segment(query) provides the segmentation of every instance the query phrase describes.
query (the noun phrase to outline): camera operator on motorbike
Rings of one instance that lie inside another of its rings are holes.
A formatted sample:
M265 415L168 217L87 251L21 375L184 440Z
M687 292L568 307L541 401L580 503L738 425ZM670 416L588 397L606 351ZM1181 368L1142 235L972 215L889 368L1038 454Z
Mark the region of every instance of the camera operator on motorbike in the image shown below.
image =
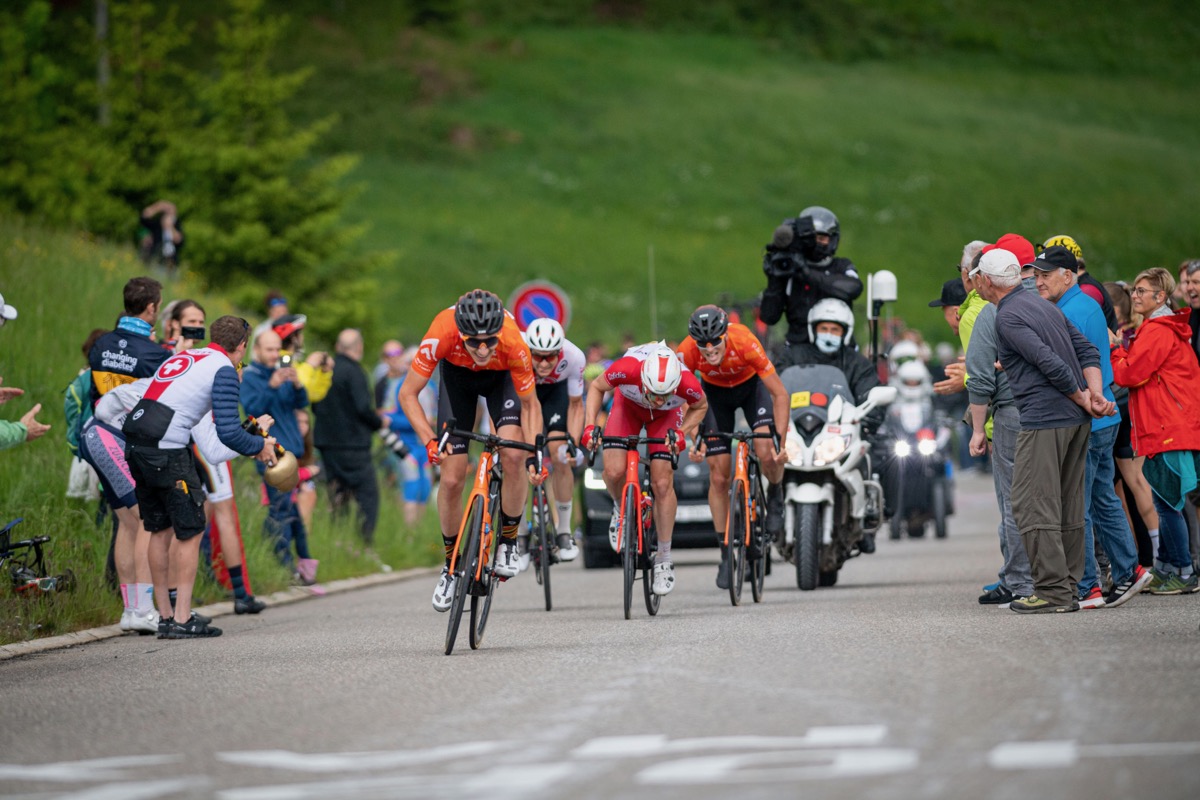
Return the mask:
M875 367L870 360L857 351L851 342L854 326L853 312L848 304L839 299L827 298L814 304L808 314L807 331L810 340L789 347L796 365L829 365L838 368L846 377L857 404L864 404L872 388L880 385ZM862 436L869 441L881 425L885 411L883 406L872 410L862 421ZM874 533L864 533L859 549L864 553L873 553L875 549ZM868 513L880 514L882 509L869 509Z
M786 311L788 331L783 351L775 361L777 369L804 362L798 360L798 345L813 341L809 331L809 311L822 300L830 297L850 304L863 293L863 285L854 265L849 259L835 256L841 235L837 218L827 207L811 206L801 211L797 218L785 220L776 230L772 242L767 245L763 260L763 269L767 276L767 286L762 295L760 317L768 326L777 323Z
M749 427L755 432L764 433L771 429L781 435L786 433L788 424L789 396L757 337L743 324L729 322L726 311L714 305L702 305L689 318L688 335L678 348L686 369L700 372L701 384L710 405L703 426L710 432L734 433L736 409L742 409ZM689 457L697 462L707 456L710 470L709 502L718 539L724 541L728 512L732 461L730 441L719 438L697 440ZM782 446L768 439L755 439L753 444L768 482L767 531L775 537L783 527L783 500L781 483L787 456ZM717 578L717 588L728 589L730 579L727 547L722 544L722 559Z
M709 406L698 379L690 372L683 372L677 355L662 343L653 342L630 349L590 383L585 407L586 421L580 444L586 449L595 450L600 432L595 428L605 393L615 389L612 406L603 430L605 437L636 436L644 428L648 437L668 437L673 431L675 438L671 448L676 454L685 448L685 434L694 435ZM653 576L653 593L662 596L673 590L674 574L670 553L677 505L670 452L666 444L649 444L650 478L654 499L653 511L658 540ZM620 511L618 503L624 479L625 457L623 443L604 441L603 479L615 504L609 530L610 544L616 551Z

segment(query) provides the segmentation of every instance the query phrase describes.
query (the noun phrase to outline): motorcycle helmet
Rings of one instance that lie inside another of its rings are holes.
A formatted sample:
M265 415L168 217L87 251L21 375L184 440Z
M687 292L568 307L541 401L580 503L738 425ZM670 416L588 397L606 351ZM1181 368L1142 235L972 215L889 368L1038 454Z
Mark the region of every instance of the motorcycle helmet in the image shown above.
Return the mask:
M643 362L641 370L641 382L643 391L648 394L663 395L673 394L681 381L681 365L675 353L664 345L658 345L652 349Z
M842 326L843 330L842 345L849 345L854 327L854 316L850 306L843 301L833 298L826 298L817 302L810 310L808 316L808 332L810 341L816 342L815 326L820 322L834 322Z
M717 306L709 304L698 307L692 314L688 323L688 333L697 343L713 341L718 339L725 335L728 325L728 318L726 312Z
M503 325L505 311L502 302L495 294L481 289L477 289L460 296L455 308L455 323L460 333L465 336L491 336L499 333Z
M888 359L889 375L894 377L901 366L910 361L919 360L920 356L920 348L916 343L910 340L899 340L891 349L888 354Z
M819 262L828 259L836 254L840 238L840 231L838 219L829 209L819 206L810 206L800 212L799 217L809 217L812 221L812 226L815 233L829 235L829 244L822 245L814 242L812 249L811 260Z
M561 324L555 320L549 317L536 319L530 323L523 335L527 344L532 350L545 353L562 351L564 341L564 334Z
M901 399L911 401L926 399L932 391L932 382L930 373L922 362L914 359L901 364L894 374L894 383Z

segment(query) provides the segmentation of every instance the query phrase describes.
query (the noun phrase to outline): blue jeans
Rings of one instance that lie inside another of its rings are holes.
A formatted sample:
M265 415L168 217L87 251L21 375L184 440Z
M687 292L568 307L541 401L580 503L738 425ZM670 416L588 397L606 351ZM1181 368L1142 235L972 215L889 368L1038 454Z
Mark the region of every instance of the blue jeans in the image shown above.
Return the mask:
M1099 539L1100 545L1109 558L1114 584L1131 577L1138 562L1135 540L1121 503L1114 490L1115 463L1113 449L1119 427L1114 425L1091 433L1089 437L1085 481L1085 572L1079 587L1080 596L1084 596L1097 582L1097 570L1094 552L1094 537Z
M264 481L269 505L267 516L264 522L264 534L272 541L274 553L282 565L290 567L293 562L291 550L294 543L297 557L304 559L310 558L307 543L307 533L292 493L277 490ZM258 468L260 473L266 470L259 462Z
M1161 499L1157 493L1152 491L1153 502L1160 519L1160 552L1155 557L1178 570L1191 565L1187 526L1182 513Z

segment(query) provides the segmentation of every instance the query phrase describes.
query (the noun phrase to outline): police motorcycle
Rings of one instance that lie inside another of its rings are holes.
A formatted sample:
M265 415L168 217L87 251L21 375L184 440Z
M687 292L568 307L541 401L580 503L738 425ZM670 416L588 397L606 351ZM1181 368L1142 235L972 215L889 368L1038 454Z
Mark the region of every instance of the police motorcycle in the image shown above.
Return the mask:
M860 554L859 544L864 534L876 531L882 521L883 491L871 470L870 445L861 435L861 421L872 409L890 403L897 396L895 387L879 386L872 389L863 405L856 405L844 373L831 365L799 365L786 368L780 376L790 398L789 425L785 442L787 457L784 480L784 525L775 545L784 559L795 564L798 586L802 591L835 584L844 561Z
M954 513L954 490L950 420L936 411L933 402L930 372L921 361L914 359L902 362L891 375L891 382L898 392L898 399L889 406L879 438L882 455L881 473L889 511L889 537L895 541L906 535L915 538L924 536L927 525L931 525L937 538L947 537L947 518Z

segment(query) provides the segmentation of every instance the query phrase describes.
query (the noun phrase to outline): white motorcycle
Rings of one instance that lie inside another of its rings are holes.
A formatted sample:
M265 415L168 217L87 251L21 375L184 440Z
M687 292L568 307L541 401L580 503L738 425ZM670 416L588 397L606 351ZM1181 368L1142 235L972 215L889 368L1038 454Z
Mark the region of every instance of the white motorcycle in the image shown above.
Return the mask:
M860 554L859 545L864 533L873 533L882 523L883 489L870 467L870 444L861 437L861 421L871 410L894 401L898 391L893 387L873 387L863 405L856 405L845 375L835 367L827 365L789 366L780 377L790 396L790 417L786 443L784 528L776 545L784 559L795 563L798 587L803 591L836 584L839 570L847 559Z

